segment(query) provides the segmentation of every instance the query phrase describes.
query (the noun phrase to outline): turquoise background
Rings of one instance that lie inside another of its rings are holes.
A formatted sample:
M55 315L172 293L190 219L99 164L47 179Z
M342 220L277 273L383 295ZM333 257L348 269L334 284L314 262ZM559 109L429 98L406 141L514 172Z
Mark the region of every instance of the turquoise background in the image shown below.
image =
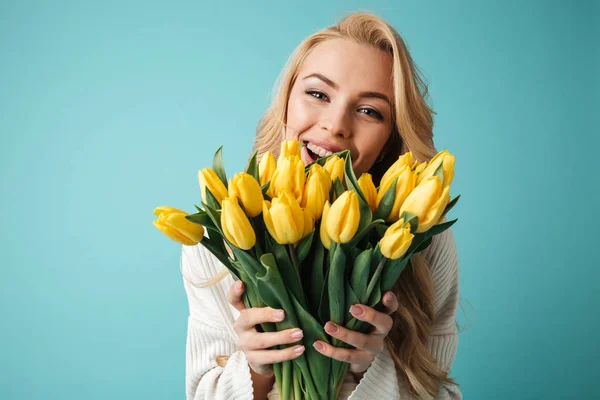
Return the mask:
M354 10L369 10L383 17L400 31L427 79L436 116L435 139L438 150L448 148L457 158L454 192L463 196L451 216L460 218L454 229L460 258L461 324L465 327L451 375L461 384L465 399L587 399L597 390L600 317L599 311L598 194L597 152L599 143L599 2L517 1L491 2L305 1L294 4L272 1L255 6L243 1L203 2L98 1L1 1L0 6L0 161L1 213L0 344L0 399L184 399L187 303L179 267L180 247L152 227L154 206L169 205L192 211L199 200L197 170L210 164L214 151L223 143L228 174L241 170L251 149L255 125L269 103L269 93L289 54L302 39Z

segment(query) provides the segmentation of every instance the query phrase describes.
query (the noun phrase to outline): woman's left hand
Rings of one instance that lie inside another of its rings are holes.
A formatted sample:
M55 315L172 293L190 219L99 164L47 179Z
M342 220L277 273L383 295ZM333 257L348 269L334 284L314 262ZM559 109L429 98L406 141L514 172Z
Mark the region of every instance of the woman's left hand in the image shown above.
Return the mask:
M347 329L330 321L325 324L325 330L329 335L355 347L355 349L348 349L335 347L321 341L317 341L313 344L316 350L327 356L340 361L350 363L350 370L356 377L360 377L367 369L374 359L376 355L383 351L384 347L384 339L392 328L393 321L390 315L398 309L398 302L396 296L391 292L387 292L383 297L383 304L386 308L384 312L379 312L372 308L361 304L353 305L350 309L350 313L357 319L373 325L373 329L369 334L365 334Z

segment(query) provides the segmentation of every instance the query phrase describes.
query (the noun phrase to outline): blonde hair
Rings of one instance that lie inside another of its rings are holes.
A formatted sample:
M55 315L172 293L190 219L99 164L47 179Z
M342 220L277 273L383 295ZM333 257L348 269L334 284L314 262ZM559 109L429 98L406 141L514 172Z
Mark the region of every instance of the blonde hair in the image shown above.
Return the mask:
M389 149L383 158L369 170L377 187L383 174L401 154L411 151L415 159L421 162L430 160L437 152L433 143L433 111L425 101L428 92L420 71L413 61L403 40L397 31L379 17L365 12L349 14L334 25L317 32L307 38L295 49L278 79L276 93L272 103L258 123L253 150L258 152L258 160L268 151L278 158L281 142L285 137L287 106L290 93L298 75L299 67L317 44L330 39L347 39L385 51L393 57L393 65L394 125L392 135L384 148ZM421 255L417 254L413 261L414 268L406 268L393 290L399 300L399 308L393 315L394 327L386 338L394 360L398 377L413 394L421 398L432 398L436 396L442 383L456 384L446 371L441 369L428 349L428 340L434 320L434 288L428 265ZM200 286L211 286L226 276L228 271L225 270Z

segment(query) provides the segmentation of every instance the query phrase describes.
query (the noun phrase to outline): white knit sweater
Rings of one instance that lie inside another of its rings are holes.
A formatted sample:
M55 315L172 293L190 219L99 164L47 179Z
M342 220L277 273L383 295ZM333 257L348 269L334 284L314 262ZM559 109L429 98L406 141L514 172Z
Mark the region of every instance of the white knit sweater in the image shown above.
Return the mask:
M189 281L198 284L226 268L207 250L200 244L194 246L182 246L181 267L189 305L189 311L186 353L186 399L253 400L253 388L248 363L244 353L237 348L238 338L232 324L239 315L238 311L227 302L227 294L234 280L229 275L213 287L201 288L192 285ZM454 237L451 228L434 237L430 246L422 253L430 266L435 290L435 307L436 319L429 341L429 349L443 370L450 370L458 343L458 336L454 322L458 301L458 279L459 267ZM346 377L339 398L353 400L366 399L401 400L414 398L397 379L394 364L386 344L384 351L377 356L359 383L355 383L350 373ZM462 395L456 386L442 385L437 399L462 399ZM229 358L224 368L217 365L216 357L227 354ZM268 395L269 400L278 399L276 385ZM313 343L303 343L309 347Z

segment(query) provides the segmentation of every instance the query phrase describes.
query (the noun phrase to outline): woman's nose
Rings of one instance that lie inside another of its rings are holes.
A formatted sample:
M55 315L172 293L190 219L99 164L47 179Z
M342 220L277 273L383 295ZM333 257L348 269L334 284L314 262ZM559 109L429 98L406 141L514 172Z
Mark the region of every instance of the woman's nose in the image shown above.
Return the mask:
M345 138L349 137L351 134L351 124L349 120L350 119L347 113L344 109L331 109L321 115L318 124L320 128L328 131L331 135L336 136L341 136Z

